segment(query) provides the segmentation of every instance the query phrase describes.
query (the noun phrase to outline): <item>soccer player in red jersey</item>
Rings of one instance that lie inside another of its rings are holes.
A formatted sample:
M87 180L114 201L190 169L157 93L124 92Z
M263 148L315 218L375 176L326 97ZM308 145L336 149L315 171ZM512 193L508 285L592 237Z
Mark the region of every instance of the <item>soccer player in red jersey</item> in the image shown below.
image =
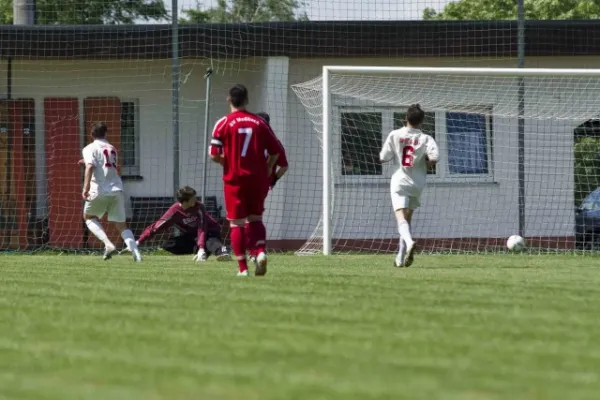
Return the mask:
M204 262L210 254L215 255L217 261L226 261L231 259L227 248L223 245L220 237L221 227L206 211L203 204L196 199L196 192L193 188L186 186L179 189L177 193L177 202L170 207L165 214L154 223L146 228L137 241L138 246L156 235L164 232L170 228L175 227L179 230L180 235L169 238L161 247L165 250L177 255L198 253L193 257L196 262Z
M245 86L238 84L229 90L228 102L231 108L231 113L217 121L213 130L210 151L211 159L223 166L224 195L227 217L231 225L230 237L232 250L239 265L238 276L249 276L246 255L246 242L251 243L257 254L255 275L264 275L267 270L266 239L266 229L262 221L265 200L269 189L271 173L283 149L268 124L263 119L245 110L248 103L248 92ZM268 156L265 160L265 150Z
M285 150L283 146L279 140L278 141L281 147L281 152L271 172L270 181L270 187L272 191L273 189L279 179L281 179L288 169L288 163ZM252 243L247 242L247 249L250 256L250 261L256 265L257 249L253 247ZM270 126L270 115L265 112L259 112L255 114L260 117ZM268 154L265 149L265 158L268 158ZM246 229L248 229L248 222L246 225Z
M280 178L281 179L288 169L288 163L284 147L278 139L278 141L282 150L275 164L271 173L270 188L272 189ZM264 112L259 112L255 114L260 117L270 126L270 117L268 113ZM265 157L268 157L268 155L265 150Z

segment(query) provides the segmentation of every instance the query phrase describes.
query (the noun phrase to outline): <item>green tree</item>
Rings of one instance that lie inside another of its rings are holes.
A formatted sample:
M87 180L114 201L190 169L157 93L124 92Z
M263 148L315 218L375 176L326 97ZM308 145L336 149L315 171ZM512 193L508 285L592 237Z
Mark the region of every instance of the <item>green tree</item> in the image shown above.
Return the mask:
M517 16L517 0L460 0L455 2L449 3L440 13L431 8L426 8L423 13L423 19L428 20L515 20ZM531 20L555 20L578 19L600 19L600 0L524 0L526 19Z
M0 0L0 24L5 25L7 25L12 24L13 18L13 11L12 0Z
M42 0L36 0L36 23L43 25L66 24L80 25L89 24L132 24L137 20L149 21L168 20L169 16L163 0ZM1 24L12 24L13 15L12 0L0 0Z
M198 3L196 8L183 11L185 17L181 19L181 23L242 23L280 21L288 21L307 20L306 13L299 11L304 5L303 0L218 0L217 4L214 8L204 9Z

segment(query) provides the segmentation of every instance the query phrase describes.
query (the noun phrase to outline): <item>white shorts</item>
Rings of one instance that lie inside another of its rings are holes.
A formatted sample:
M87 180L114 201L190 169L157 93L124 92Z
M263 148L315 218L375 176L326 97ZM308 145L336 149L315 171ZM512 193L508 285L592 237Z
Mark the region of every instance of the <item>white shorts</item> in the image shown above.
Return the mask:
M401 209L407 208L413 210L417 209L420 205L419 197L404 195L400 192L391 193L392 204L394 211Z
M85 202L84 209L84 214L101 218L106 214L109 222L126 222L126 215L123 192L113 192L113 194L107 195L98 195L90 200Z

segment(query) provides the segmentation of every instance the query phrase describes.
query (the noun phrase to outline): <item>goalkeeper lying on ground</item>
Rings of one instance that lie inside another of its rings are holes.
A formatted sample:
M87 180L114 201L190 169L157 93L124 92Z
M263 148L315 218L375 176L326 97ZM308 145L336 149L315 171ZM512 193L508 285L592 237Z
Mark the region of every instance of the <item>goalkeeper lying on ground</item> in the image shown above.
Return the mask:
M205 261L210 254L215 254L217 261L226 261L231 259L229 251L223 244L220 237L221 227L206 211L204 205L196 199L196 192L193 188L186 186L179 189L177 193L178 202L172 205L169 209L158 221L147 227L138 239L137 244L140 245L157 234L165 232L168 228L175 227L181 234L177 236L171 236L161 245L162 249L176 255L189 254L196 254L193 259L198 262Z

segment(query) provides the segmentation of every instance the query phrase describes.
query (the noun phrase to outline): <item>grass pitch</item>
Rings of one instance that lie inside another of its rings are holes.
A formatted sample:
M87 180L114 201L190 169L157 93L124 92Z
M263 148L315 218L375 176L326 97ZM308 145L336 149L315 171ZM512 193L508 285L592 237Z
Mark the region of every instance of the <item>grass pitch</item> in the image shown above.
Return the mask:
M392 268L393 256L367 256L301 257L272 255L267 277L237 278L235 263L192 264L191 257L148 256L140 266L121 255L106 263L96 256L0 256L0 398L21 399L304 399L597 399L600 395L600 258L568 256L419 256L411 269Z

